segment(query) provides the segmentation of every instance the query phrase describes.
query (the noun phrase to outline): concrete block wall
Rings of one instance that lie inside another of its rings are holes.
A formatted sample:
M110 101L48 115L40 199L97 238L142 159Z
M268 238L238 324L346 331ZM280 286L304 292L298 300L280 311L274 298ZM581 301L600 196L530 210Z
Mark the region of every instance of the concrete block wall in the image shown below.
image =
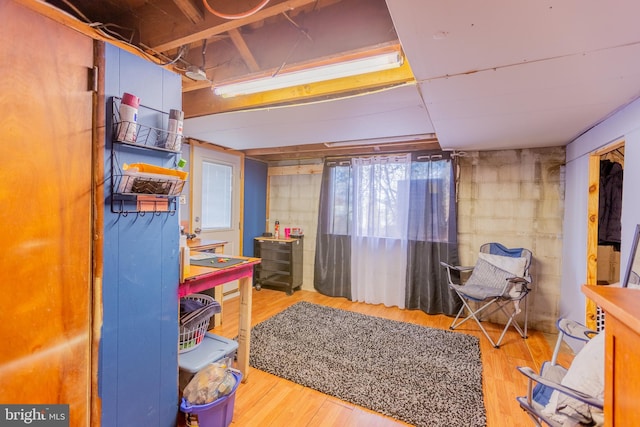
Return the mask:
M536 287L529 301L530 327L549 332L554 332L559 305L562 252L562 225L564 209L564 173L565 151L563 147L481 152L468 152L466 156L460 158L460 174L458 190L458 225L460 258L463 265L474 265L480 245L487 242L497 241L511 247L528 247L535 255L533 271ZM270 228L277 218L282 226L301 226L305 233L304 256L303 289L313 290L313 266L315 255L315 244L321 177L320 173L270 176L269 201ZM493 320L501 322L505 320L497 315Z
M550 148L471 152L460 158L460 175L458 193L458 230L460 261L464 265L475 265L479 247L484 243L497 241L509 247L526 247L534 253L532 271L535 287L529 298L529 325L536 329L550 332L554 331L560 303L564 200L564 175L565 147ZM490 320L504 322L504 316L498 313Z
M304 235L303 268L303 284L302 289L309 290L314 290L313 283L314 264L319 201L321 178L321 174L299 174L294 175L279 175L270 177L269 200L269 210L268 214L270 228L272 232L275 220L280 221L280 234L284 235L284 227L299 227L303 229Z

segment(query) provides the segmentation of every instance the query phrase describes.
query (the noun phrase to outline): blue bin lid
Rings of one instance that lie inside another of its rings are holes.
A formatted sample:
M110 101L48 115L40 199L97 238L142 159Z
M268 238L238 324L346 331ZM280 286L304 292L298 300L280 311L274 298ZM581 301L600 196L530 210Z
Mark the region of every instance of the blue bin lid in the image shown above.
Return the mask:
M237 351L238 345L236 341L207 332L201 344L196 347L193 350L178 354L178 362L180 369L193 373L197 372L204 368L208 364L216 362Z

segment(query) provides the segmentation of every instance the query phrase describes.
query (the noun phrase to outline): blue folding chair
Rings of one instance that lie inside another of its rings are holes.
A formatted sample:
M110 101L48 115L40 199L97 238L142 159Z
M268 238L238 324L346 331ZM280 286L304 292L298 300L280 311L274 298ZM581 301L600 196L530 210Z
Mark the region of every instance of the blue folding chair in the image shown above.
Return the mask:
M568 410L555 410L551 412L547 407L555 390L569 397L601 411L604 409L602 400L561 384L563 379L567 375L568 369L557 363L558 355L563 341L567 338L571 338L585 342L589 341L597 332L589 329L577 322L561 318L556 323L559 333L551 361L544 362L539 374L527 367L517 367L519 371L528 378L527 395L516 398L522 409L526 411L537 426L548 425L554 427L560 427L566 424L571 415L577 415L578 411ZM572 425L582 422L594 423L593 420L578 419L580 420L572 420ZM582 410L579 417L590 416L587 410Z
M453 266L441 261L441 265L447 269L449 286L460 298L463 304L449 329L455 329L472 318L495 349L499 347L509 327L513 326L523 338L527 338L528 326L528 314L526 298L532 288L532 280L529 272L532 260L532 252L524 248L508 248L498 243L493 242L481 245L478 261L474 267ZM500 310L507 317L507 321L498 340L495 343L481 323L482 318L485 318ZM521 311L520 304L524 299L524 317L523 328L519 325L515 318ZM471 273L466 281L461 280L462 273ZM479 308L472 309L471 302L480 304ZM466 309L468 314L464 319L459 320Z

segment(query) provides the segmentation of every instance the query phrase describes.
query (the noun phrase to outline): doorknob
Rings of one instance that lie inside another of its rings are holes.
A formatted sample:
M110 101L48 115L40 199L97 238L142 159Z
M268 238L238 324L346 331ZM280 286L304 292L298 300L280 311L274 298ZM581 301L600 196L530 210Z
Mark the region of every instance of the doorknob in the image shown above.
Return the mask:
M199 234L200 234L201 230L201 229L202 228L198 227L194 229L194 233Z

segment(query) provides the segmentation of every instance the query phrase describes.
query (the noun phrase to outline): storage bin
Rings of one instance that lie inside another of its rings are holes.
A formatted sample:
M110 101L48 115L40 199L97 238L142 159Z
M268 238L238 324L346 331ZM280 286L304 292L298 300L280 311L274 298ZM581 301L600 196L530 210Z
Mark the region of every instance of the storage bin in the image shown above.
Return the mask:
M203 307L198 309L191 313L187 313L185 318L181 315L180 319L179 342L179 353L189 352L195 350L203 341L206 335L209 325L211 317L215 314L220 313L220 305L211 296L204 294L192 294L181 298L184 300L193 300L201 303Z
M183 398L181 399L180 410L186 414L193 414L197 415L199 427L228 427L232 421L233 417L235 400L235 392L242 379L242 373L235 371L231 371L236 379L236 384L228 395L219 398L210 403L202 405L191 405Z
M221 360L226 357L234 358L239 344L236 341L207 332L199 346L193 350L185 353L180 353L178 357L179 373L179 385L181 393L196 373L202 369L207 365Z

